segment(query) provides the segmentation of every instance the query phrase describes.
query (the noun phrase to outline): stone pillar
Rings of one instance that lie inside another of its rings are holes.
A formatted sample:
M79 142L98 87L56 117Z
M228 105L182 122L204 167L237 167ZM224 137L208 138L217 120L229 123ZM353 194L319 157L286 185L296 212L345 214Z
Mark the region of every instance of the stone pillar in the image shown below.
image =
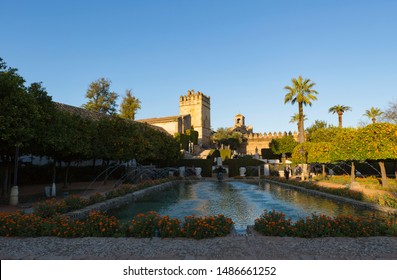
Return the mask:
M18 205L18 197L19 193L18 186L14 186L11 188L10 199L10 205L14 206Z
M56 195L56 186L55 182L54 183L53 181L51 194L54 198Z
M179 167L179 176L181 177L185 177L185 167L183 166L181 167Z
M202 178L201 177L202 168L198 167L196 168L195 169L195 173L198 178Z
M270 169L269 164L265 164L264 167L264 176L270 176Z

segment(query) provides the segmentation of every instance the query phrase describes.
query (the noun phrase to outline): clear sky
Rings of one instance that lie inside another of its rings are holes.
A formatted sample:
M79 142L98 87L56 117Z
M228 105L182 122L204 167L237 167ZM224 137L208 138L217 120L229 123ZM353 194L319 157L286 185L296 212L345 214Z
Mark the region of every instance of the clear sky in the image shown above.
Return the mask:
M136 119L179 115L179 97L191 89L202 92L211 97L211 119L213 129L233 126L235 114L245 114L247 124L252 124L255 132L267 132L296 130L296 124L289 123L291 116L297 112L297 105L284 104L285 86L291 84L291 79L300 75L316 83L315 89L319 92L318 101L303 110L307 116L306 127L316 120L324 120L337 126L337 116L328 113L329 107L339 104L351 106L353 110L344 114L344 126L355 126L366 118L361 115L372 106L385 109L388 103L397 99L397 0L334 0L330 1L312 0L208 1L169 0L111 1L55 0L0 0L0 55L9 66L17 68L28 83L41 81L55 101L77 106L86 102L85 94L89 84L102 76L112 81L111 90L123 95L126 89L132 89L134 95L142 101Z

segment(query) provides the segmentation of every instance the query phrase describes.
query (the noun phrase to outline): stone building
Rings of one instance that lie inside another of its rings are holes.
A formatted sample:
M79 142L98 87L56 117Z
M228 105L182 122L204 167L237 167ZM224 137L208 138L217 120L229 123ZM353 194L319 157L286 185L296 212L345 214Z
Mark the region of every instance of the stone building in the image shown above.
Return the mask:
M211 128L210 105L210 97L200 92L194 92L194 90L189 90L187 95L180 96L179 105L179 115L175 116L156 118L142 119L137 121L157 126L162 128L172 135L176 133L185 133L187 129L195 128L193 129L198 132L199 144L205 147L210 145Z
M238 152L244 154L254 155L258 152L260 155L261 149L265 149L269 148L269 144L272 140L276 138L280 138L289 135L293 135L295 140L298 141L298 136L297 132L291 133L293 132L282 132L256 133L253 132L253 127L249 125L250 126L245 126L245 116L241 114L237 114L235 117L235 123L233 127L229 129L234 132L238 132L242 133L245 141L242 144Z

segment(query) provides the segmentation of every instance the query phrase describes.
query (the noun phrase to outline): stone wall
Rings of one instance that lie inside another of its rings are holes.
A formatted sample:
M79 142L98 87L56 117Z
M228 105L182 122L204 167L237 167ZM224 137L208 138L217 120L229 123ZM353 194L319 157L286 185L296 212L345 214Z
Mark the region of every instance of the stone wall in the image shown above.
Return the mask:
M268 148L269 148L269 143L274 139L281 138L288 135L293 135L294 139L298 142L298 133L296 132L272 132L274 133L271 132L267 133L252 133L244 136L247 140L246 144L242 146L244 147L242 148L246 151L242 153L253 155L254 155L256 150L257 148L260 154L261 149Z

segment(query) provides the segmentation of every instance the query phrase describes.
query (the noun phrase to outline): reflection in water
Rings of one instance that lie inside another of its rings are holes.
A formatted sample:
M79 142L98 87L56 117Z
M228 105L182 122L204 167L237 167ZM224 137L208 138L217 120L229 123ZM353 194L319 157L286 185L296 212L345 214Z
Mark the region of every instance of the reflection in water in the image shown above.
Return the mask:
M192 215L203 216L222 214L232 218L235 224L236 230L240 233L244 233L247 225L253 225L256 218L260 216L265 209L272 210L285 213L287 217L296 220L302 217L308 216L312 213L319 213L334 216L341 214L356 216L365 216L373 213L369 210L360 209L349 204L337 202L305 193L279 186L279 185L266 183L262 186L240 182L223 182L221 183L212 181L210 182L199 182L195 184L187 185L182 182L179 186L157 193L148 195L141 200L114 210L110 213L123 220L127 220L139 213L144 213L150 211L155 211L162 215L168 215L172 217L176 217L182 220L186 216Z

